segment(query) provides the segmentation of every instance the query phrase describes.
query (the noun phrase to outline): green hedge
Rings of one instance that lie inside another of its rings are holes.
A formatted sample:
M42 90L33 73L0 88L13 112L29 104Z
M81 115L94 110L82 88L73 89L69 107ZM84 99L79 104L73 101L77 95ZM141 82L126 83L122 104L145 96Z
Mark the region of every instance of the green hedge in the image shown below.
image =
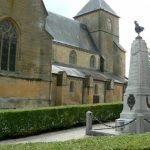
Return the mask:
M85 125L85 115L88 110L92 111L96 117L97 117L103 121L109 121L114 120L119 117L119 115L122 109L122 104L99 104L95 105L88 105L72 106L54 107L37 109L19 110L1 110L0 113L0 140L7 138L13 138L20 137L37 134L42 132L58 130L68 128L72 128L70 127L81 125Z

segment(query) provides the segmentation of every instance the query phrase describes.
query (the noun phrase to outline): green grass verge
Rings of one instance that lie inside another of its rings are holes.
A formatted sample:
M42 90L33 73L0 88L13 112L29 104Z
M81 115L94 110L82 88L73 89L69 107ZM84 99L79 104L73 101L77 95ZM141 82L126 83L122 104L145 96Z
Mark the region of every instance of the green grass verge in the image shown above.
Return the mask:
M73 140L64 142L60 142L42 143L36 143L30 144L32 143L27 144L9 145L0 145L0 150L150 150L150 133L144 133L146 134L130 135L112 136L93 137L77 140Z

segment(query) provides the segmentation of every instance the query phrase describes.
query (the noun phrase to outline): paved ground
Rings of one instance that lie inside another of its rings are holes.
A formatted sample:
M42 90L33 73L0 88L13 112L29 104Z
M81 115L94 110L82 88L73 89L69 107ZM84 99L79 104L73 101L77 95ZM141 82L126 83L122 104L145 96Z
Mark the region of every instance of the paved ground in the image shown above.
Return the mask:
M64 141L74 139L78 139L87 137L89 137L85 135L85 127L80 127L76 128L60 131L47 133L34 136L26 137L27 138L12 139L8 140L0 141L0 144L11 144L26 143L43 142L61 141ZM102 128L106 128L102 125L95 125L94 124L93 129L101 129L103 130L99 130L102 132L107 133L117 134L116 133L114 129L102 129ZM114 123L107 123L110 125L114 125Z

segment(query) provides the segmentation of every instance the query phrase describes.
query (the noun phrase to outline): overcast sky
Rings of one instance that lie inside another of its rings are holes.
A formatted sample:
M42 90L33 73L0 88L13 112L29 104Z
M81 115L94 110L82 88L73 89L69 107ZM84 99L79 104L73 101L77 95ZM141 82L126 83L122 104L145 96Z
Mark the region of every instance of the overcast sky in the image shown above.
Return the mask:
M134 30L134 20L137 20L142 27L143 25L145 29L143 33L141 33L141 35L146 42L149 48L150 46L150 24L149 26L150 20L150 0L105 0L109 5L120 17L120 42L127 52L126 55L126 75L128 76L129 65L130 57L130 50L132 41L135 39L136 35L135 31ZM69 0L43 0L48 11L54 12L61 15L65 16L69 18L73 18L83 7L89 0L73 0L75 1Z

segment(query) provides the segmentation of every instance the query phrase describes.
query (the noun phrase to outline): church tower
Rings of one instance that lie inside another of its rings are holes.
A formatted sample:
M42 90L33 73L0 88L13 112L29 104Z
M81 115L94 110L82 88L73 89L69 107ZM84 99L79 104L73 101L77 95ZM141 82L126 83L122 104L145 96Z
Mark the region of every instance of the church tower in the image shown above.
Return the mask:
M107 3L103 0L90 0L81 10L74 18L82 22L87 25L88 28L90 33L94 40L96 45L99 50L100 60L100 69L102 72L104 71L113 73L119 76L123 77L125 73L125 54L123 48L120 46L119 41L119 18L118 16Z

